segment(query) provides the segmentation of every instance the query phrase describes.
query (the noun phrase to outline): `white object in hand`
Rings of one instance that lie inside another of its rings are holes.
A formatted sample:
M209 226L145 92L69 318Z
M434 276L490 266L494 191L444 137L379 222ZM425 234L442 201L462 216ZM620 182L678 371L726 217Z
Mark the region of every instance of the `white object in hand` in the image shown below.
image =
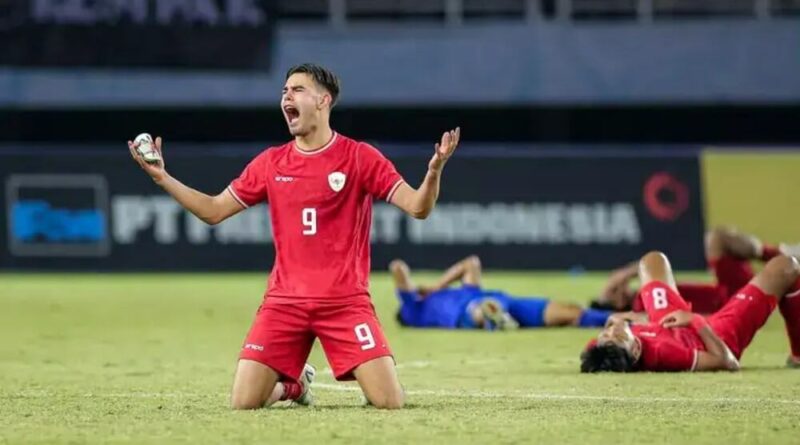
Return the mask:
M156 163L162 160L158 152L155 148L153 140L150 134L146 133L142 133L135 138L134 142L134 146L139 154L146 163Z

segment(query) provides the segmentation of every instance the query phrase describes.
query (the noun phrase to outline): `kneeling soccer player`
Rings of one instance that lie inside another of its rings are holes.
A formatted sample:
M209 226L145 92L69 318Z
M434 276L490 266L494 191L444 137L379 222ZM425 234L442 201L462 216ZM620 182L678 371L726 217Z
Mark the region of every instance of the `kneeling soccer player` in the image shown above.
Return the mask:
M391 262L390 267L401 306L397 313L397 319L400 324L407 327L430 328L505 330L509 329L565 326L598 327L604 325L612 311L587 309L577 305L554 302L542 297L523 298L512 296L502 291L482 289L481 284L481 262L477 256L470 256L451 266L432 287L415 287L411 279L410 267L403 261L398 259ZM461 281L461 286L449 287L452 283Z
M778 256L770 260L761 272L729 299L725 306L707 318L689 311L689 306L678 292L668 259L661 252L650 252L642 258L639 264L639 273L642 284L641 294L646 314L624 313L612 315L597 339L592 341L581 355L581 372L692 371L740 370L739 359L757 332L764 324L777 305L785 321L792 351L786 365L796 368L800 361L800 265L794 257Z
M336 380L356 380L373 407L394 410L403 406L406 397L396 373L394 358L372 303L368 288L370 257L369 239L373 199L383 199L414 218L427 218L437 202L444 165L454 152L460 138L460 128L445 132L433 152L418 190L406 183L391 162L372 146L337 133L330 126L331 111L341 90L335 74L319 65L302 64L287 71L280 104L292 141L263 150L223 192L212 196L189 187L166 173L160 137L154 142L161 161L146 163L133 140L128 143L131 155L143 170L183 207L208 224L217 224L253 206L267 202L276 255L265 294L240 352L231 393L231 409L257 409L283 399L310 405L309 386L314 373L305 363L318 337Z

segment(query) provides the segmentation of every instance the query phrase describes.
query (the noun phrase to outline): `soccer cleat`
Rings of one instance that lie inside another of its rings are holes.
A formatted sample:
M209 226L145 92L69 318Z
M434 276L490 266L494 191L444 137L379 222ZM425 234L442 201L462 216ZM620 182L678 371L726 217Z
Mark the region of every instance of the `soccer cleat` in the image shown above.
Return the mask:
M791 256L796 258L800 260L800 243L796 244L791 244L781 243L779 246L779 251L783 254L787 256Z
M316 370L312 365L307 363L304 368L300 378L300 383L303 388L303 393L293 402L302 406L310 406L314 404L314 397L311 388L311 386L315 378Z
M786 366L789 368L796 369L800 369L800 358L797 358L791 355L787 358Z
M487 325L490 329L505 330L513 330L518 328L519 324L512 318L508 312L504 311L499 301L493 298L486 298L480 303L480 307Z

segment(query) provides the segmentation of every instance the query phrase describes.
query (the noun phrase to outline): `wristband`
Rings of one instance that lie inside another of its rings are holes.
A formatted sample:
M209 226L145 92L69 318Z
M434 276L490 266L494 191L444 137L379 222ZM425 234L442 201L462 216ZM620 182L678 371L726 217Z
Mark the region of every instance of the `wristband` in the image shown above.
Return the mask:
M698 314L693 314L691 321L691 325L695 332L699 333L704 327L708 326L707 322L704 317Z

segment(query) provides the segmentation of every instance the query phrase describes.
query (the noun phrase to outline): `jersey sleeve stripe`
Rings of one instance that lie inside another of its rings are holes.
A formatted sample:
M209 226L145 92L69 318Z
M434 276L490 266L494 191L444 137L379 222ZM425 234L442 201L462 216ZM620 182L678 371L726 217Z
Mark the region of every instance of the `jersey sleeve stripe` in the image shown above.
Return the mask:
M403 179L398 179L394 185L393 185L388 194L386 200L386 202L391 202L391 200L394 194L399 187L404 181Z
M694 352L693 364L692 365L690 369L691 372L694 372L696 369L699 359L699 351L695 349Z
M229 185L226 190L228 190L234 198L242 207L246 209L250 207L236 194L236 193L232 185Z

